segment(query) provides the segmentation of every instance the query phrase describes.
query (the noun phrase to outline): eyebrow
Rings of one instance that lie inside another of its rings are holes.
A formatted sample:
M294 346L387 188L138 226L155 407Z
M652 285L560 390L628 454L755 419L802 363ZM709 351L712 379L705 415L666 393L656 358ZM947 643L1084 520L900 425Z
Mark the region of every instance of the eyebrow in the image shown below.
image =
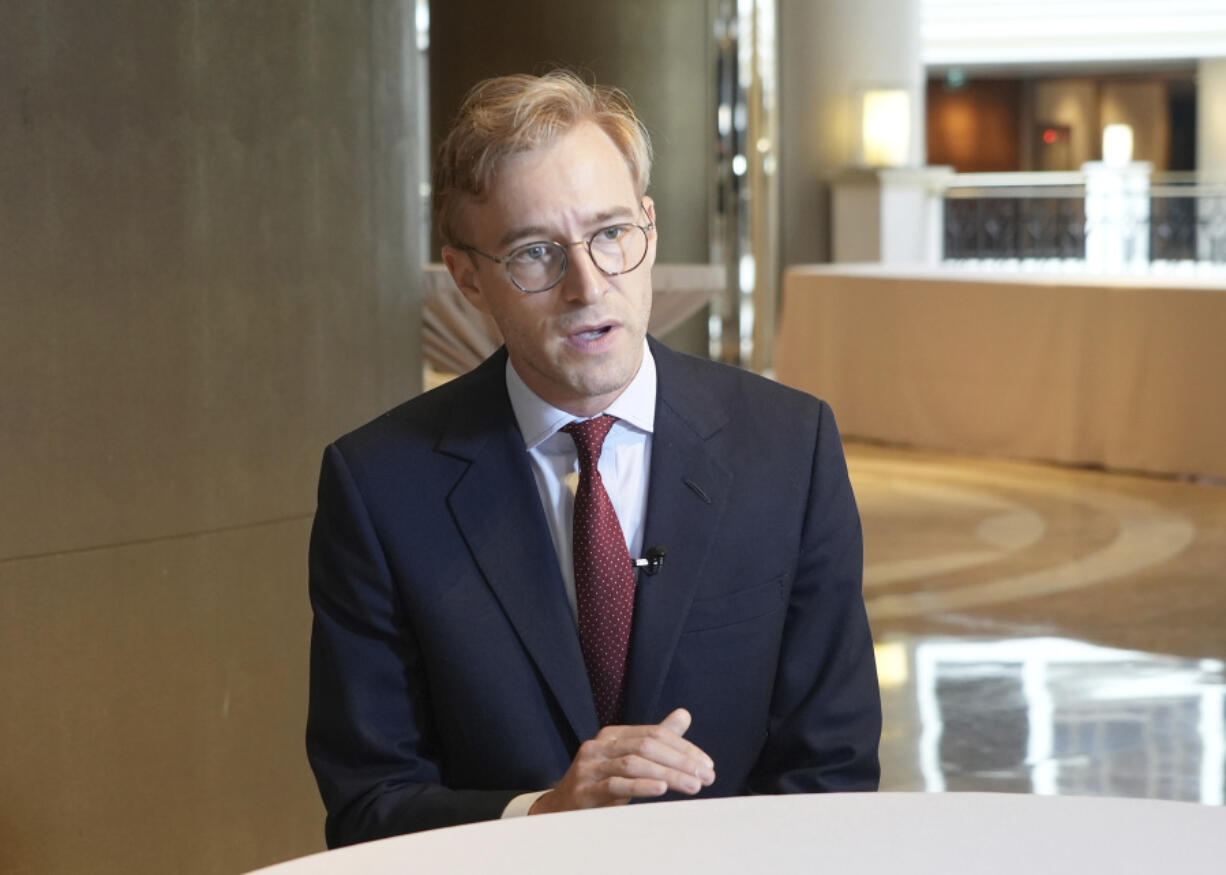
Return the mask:
M551 240L549 229L542 225L516 226L507 231L498 242L498 248L504 248L519 240L530 238L537 240ZM593 226L598 230L611 221L623 221L635 219L635 211L622 205L602 210L590 216L583 224L589 227Z

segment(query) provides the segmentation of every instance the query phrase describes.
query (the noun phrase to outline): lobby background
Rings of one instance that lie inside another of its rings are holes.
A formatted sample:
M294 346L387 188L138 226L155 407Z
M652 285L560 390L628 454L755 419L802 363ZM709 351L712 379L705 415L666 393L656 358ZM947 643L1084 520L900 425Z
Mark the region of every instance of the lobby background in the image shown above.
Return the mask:
M118 0L97 6L68 0L11 0L0 6L0 706L0 872L234 872L321 850L323 813L303 753L308 617L305 556L319 459L325 442L421 389L420 270L438 255L420 242L425 200L414 174L466 88L482 76L568 63L629 90L653 134L658 155L652 190L662 208L662 261L703 262L711 256L711 15L732 0L633 0L593 6L564 0L526 0L514 9L478 0L435 2L428 70L420 58L414 0ZM779 0L778 264L827 262L831 255L830 188L857 148L845 111L849 93L868 83L904 87L923 106L917 4L911 0ZM1226 141L1226 59L1202 62L1199 75L1218 98L1202 101L1199 155ZM701 352L707 341L702 313L668 338L675 347ZM910 159L923 163L923 130L913 125Z

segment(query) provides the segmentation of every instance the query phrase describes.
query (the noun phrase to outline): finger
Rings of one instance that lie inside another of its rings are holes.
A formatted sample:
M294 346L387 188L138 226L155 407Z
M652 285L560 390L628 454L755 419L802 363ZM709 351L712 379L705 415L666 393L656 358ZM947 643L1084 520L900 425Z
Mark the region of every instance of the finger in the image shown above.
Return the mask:
M667 789L690 795L698 793L704 785L704 781L694 773L670 767L637 755L629 755L605 761L596 769L596 773L609 779L619 778L660 781L667 785Z
M663 729L673 733L679 738L689 729L692 723L692 716L688 710L683 708L678 708L669 714L659 725ZM713 770L714 766L713 759L697 746L687 741L678 746L680 750L697 759L705 770Z
M691 720L689 712L678 708L657 725L608 726L601 730L597 737L581 745L578 759L588 762L599 760L615 759L628 755L637 755L688 775L696 776L704 785L710 785L715 779L713 759L696 745L682 737L675 729L686 730Z
M663 723L662 724L607 727L594 739L580 746L580 755L584 757L615 758L630 753L639 753L650 758L657 755L670 756L664 749L668 747L683 757L691 759L698 765L713 767L713 760L696 745L682 737ZM666 764L676 764L676 757L671 757Z
M673 788L687 792L695 792L699 787L691 787L688 781L682 785L677 776L695 777L702 786L714 783L715 775L712 761L700 748L659 727L645 727L645 732L620 739L605 752L605 762L622 764L638 761L649 764L655 768L663 768L677 774L667 776ZM641 771L626 771L623 767L623 773L641 777ZM655 773L664 778L666 773Z
M683 736L690 726L692 722L692 716L688 710L684 708L677 708L664 718L659 725L673 732L679 736Z
M633 798L652 798L664 795L669 789L667 782L660 780L614 776L598 785L603 788L606 804L615 804L628 801Z
M689 741L658 727L654 727L646 733L623 739L616 745L619 754L633 753L659 763L693 773L695 768L713 768L713 762L701 748Z

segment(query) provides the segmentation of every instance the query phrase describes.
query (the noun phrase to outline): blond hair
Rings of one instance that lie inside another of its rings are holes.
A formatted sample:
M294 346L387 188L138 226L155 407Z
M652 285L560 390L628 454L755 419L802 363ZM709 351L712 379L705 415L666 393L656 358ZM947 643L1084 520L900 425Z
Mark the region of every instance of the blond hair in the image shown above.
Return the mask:
M458 244L456 224L458 210L465 197L480 201L487 195L503 158L547 145L583 121L593 122L607 134L621 152L640 198L646 191L650 175L651 145L647 131L632 109L628 96L618 89L588 84L569 70L555 70L542 76L514 75L483 80L469 92L448 135L440 145L434 167L433 189L436 227L444 244Z

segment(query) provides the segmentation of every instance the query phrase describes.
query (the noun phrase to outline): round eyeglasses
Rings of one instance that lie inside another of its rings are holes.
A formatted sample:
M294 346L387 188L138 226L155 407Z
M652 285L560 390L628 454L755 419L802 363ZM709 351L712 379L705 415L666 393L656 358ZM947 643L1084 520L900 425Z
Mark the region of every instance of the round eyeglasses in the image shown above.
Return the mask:
M619 223L599 229L585 239L565 243L554 241L535 241L520 245L504 256L494 256L467 245L456 245L459 249L476 254L503 265L512 283L522 292L535 293L547 291L560 283L565 275L569 260L569 248L583 243L593 263L605 276L617 276L631 272L643 263L647 254L650 232L654 230L654 224Z

